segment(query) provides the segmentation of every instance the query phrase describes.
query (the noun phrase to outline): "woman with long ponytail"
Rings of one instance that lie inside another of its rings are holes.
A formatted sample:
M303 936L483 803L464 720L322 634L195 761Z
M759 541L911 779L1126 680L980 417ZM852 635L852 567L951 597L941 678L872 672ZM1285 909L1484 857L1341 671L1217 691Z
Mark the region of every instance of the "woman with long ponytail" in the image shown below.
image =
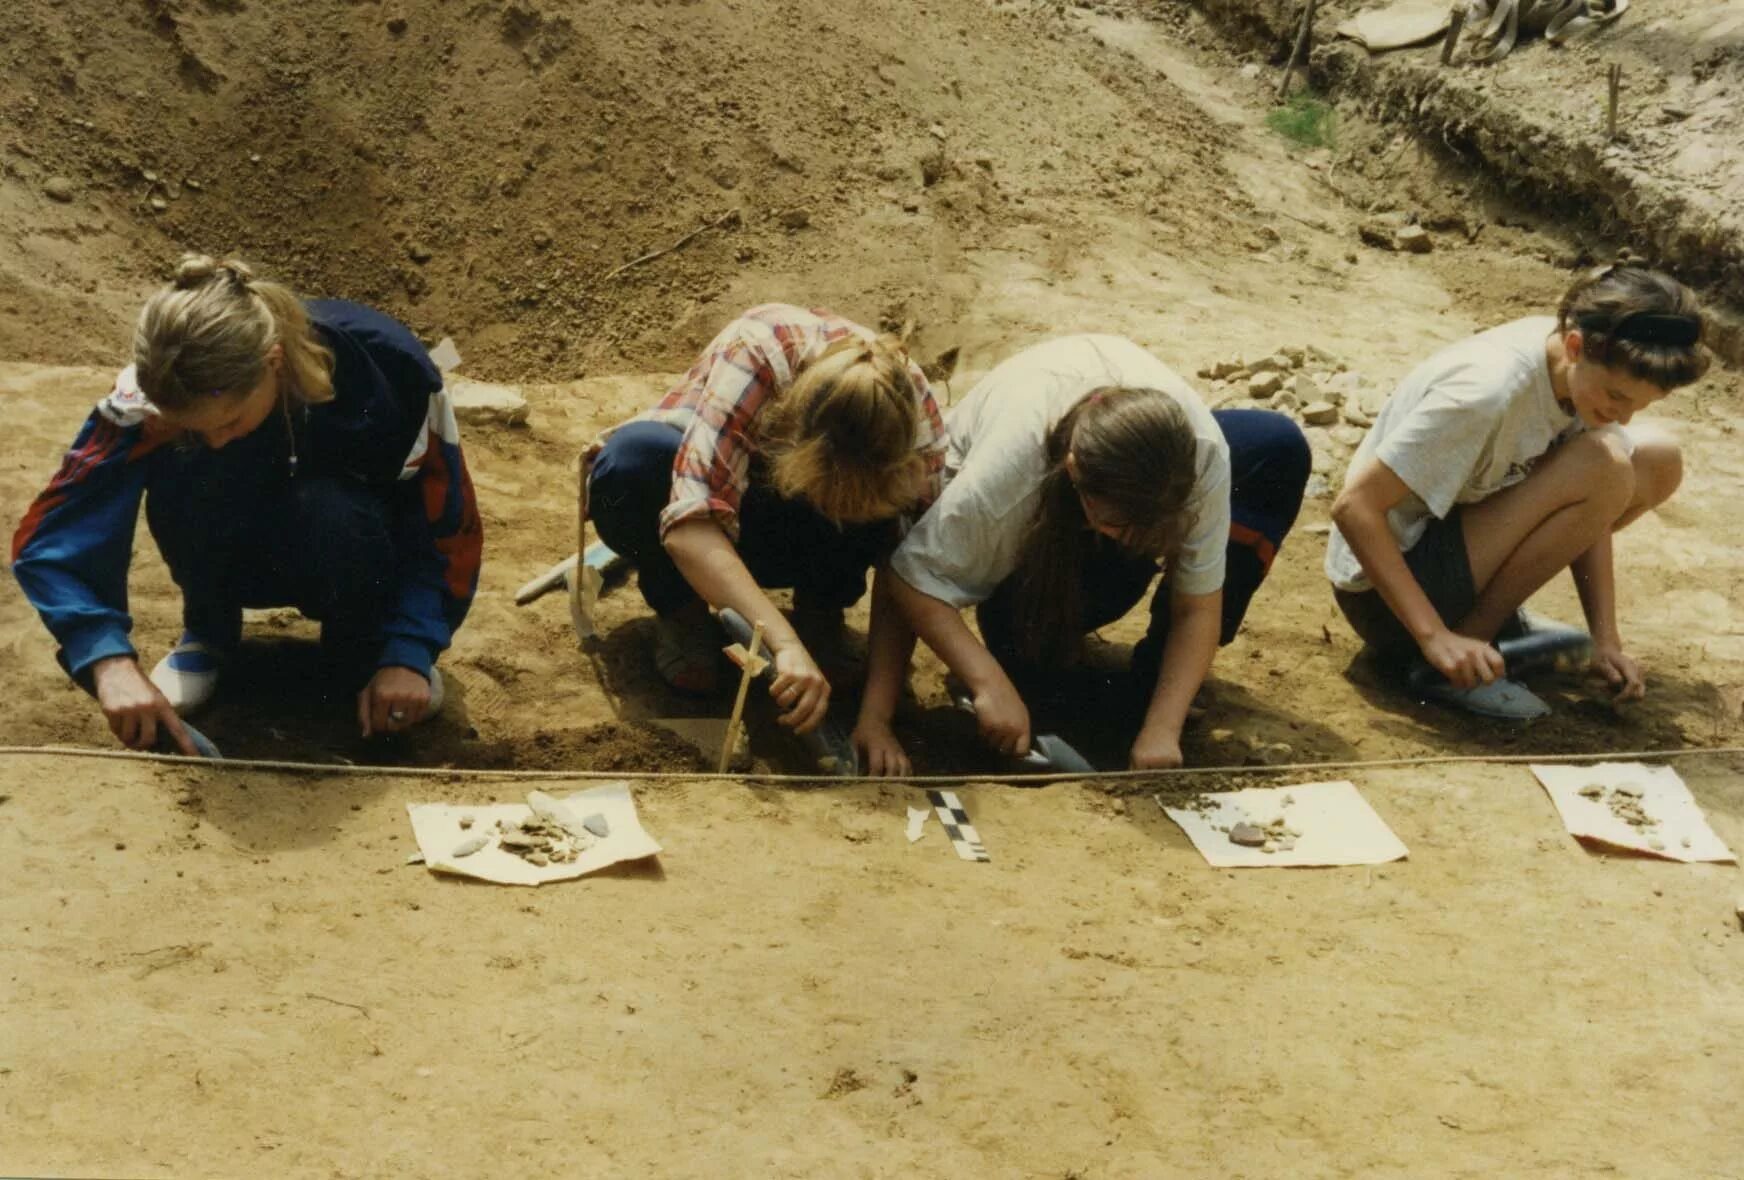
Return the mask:
M1267 411L1208 411L1188 384L1135 342L1114 336L1071 336L1034 346L999 365L950 412L946 489L892 556L891 599L903 618L969 689L983 736L1002 753L1027 753L1031 732L1030 706L1078 655L1083 635L1128 613L1162 572L1145 638L1134 649L1126 703L1135 727L1129 761L1141 768L1179 765L1181 726L1219 645L1230 642L1299 509L1311 462L1306 441L1288 417ZM902 678L901 664L874 659L858 727L884 747ZM959 612L977 606L979 640Z

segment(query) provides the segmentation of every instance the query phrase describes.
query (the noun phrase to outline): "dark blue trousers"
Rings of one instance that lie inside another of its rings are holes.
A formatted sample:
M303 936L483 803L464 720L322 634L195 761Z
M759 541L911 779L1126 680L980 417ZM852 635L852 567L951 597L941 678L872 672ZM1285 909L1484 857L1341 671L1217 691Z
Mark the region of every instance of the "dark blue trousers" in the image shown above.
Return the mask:
M1301 430L1285 414L1257 410L1218 410L1212 412L1229 445L1231 466L1231 531L1227 549L1220 645L1233 641L1253 597L1296 518L1311 469L1311 452ZM1098 533L1090 558L1081 566L1083 598L1080 632L1087 633L1122 618L1140 601L1159 571L1154 561L1127 550ZM1013 616L1015 579L1009 577L977 611L983 639L1022 691L1044 686L1056 677L1052 670L1027 667L1018 655ZM1131 680L1147 698L1156 681L1171 623L1169 583L1165 579L1151 599L1149 629L1132 654Z
M361 667L373 668L397 576L390 493L342 476L290 476L283 433L270 418L260 429L217 450L198 445L182 447L158 467L147 487L146 516L151 532L183 596L185 628L220 651L233 648L240 639L241 609L289 606L322 623L322 645L342 657L355 656Z
M806 502L779 496L754 476L739 505L738 554L761 587L794 589L796 604L823 609L847 608L865 593L867 571L889 553L897 537L893 521L848 525L834 524ZM671 499L673 467L682 435L678 428L661 423L631 422L613 432L594 462L589 485L589 513L601 540L636 566L641 594L656 614L670 614L698 598L664 549L659 536L659 516Z

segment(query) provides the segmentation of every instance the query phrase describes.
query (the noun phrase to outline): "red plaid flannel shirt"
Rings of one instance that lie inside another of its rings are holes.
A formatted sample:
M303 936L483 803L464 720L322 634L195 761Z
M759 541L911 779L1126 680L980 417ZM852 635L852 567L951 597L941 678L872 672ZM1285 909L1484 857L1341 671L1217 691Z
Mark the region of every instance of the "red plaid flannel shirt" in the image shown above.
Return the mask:
M774 303L754 307L732 322L715 338L685 377L653 408L633 420L665 422L684 431L675 461L671 497L659 520L662 538L678 522L707 517L715 519L730 537L737 537L738 508L749 481L750 459L760 451L755 420L764 403L790 386L801 367L840 340L853 335L870 340L875 333L833 313ZM925 459L927 480L918 509L923 509L939 495L947 434L930 386L920 368L911 361L907 367L923 411L914 447Z

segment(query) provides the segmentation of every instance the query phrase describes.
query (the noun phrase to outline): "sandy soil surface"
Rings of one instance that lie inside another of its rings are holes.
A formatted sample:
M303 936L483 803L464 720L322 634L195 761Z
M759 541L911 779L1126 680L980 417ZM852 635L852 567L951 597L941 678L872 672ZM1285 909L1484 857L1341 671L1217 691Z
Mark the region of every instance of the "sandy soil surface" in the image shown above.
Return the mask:
M12 798L0 806L0 969L9 989L0 1078L7 1172L87 1175L528 1175L1142 1177L1727 1176L1737 1169L1744 940L1730 906L1736 869L1592 856L1563 834L1548 798L1521 766L1371 773L1359 785L1411 851L1409 860L1371 869L1223 872L1206 867L1149 795L1115 798L1083 787L963 790L992 863L958 860L933 822L919 844L903 839L904 807L925 804L919 789L891 786L800 792L707 783L643 784L637 796L645 827L668 849L658 861L535 892L442 879L410 866L405 802L520 798L513 788L353 776L306 778L8 759ZM1744 846L1744 763L1685 760L1681 766L1721 836Z
M649 719L725 708L670 699L653 683L649 622L632 585L605 599L598 647L577 652L559 600L515 609L513 589L573 549L574 454L596 430L643 406L739 306L780 297L916 330L922 356L960 349L954 388L1042 334L1094 329L1132 334L1186 373L1312 344L1311 374L1377 394L1437 343L1552 304L1578 262L1616 247L1452 185L1431 160L1360 171L1348 159L1389 136L1354 124L1336 152L1293 150L1263 127L1267 86L1168 26L973 0L875 1L852 20L823 5L313 4L299 7L168 2L96 16L27 3L0 72L0 518L12 527L125 352L130 312L180 246L234 247L310 292L374 300L461 347L473 377L526 382L530 425L467 432L488 538L481 595L445 664L453 706L403 744L362 744L312 667L307 623L265 614L208 730L231 754L335 763L323 778L48 758L0 758L0 968L10 990L0 1045L0 1171L93 1174L473 1174L506 1160L530 1172L837 1175L1725 1175L1739 1153L1737 871L1595 858L1571 845L1523 769L1470 766L1365 774L1359 781L1414 854L1387 870L1225 874L1207 871L1151 802L1078 787L965 792L996 861L981 867L900 838L910 787L801 792L665 780L637 788L647 824L669 850L652 866L528 895L443 881L409 867L405 801L515 797L519 790L440 778L440 766L690 773L700 761ZM1744 472L1734 428L1744 389L1720 370L1659 414L1685 440L1685 488L1618 543L1623 627L1652 676L1649 699L1621 714L1575 677L1535 681L1558 711L1529 730L1498 730L1399 698L1365 667L1320 575L1327 503L1352 439L1344 420L1317 438L1324 478L1236 643L1223 652L1186 752L1196 765L1236 765L1270 742L1303 760L1740 745L1744 559L1730 538ZM11 585L0 592L1 743L109 746L100 716L55 670L49 638ZM991 774L923 659L905 724L923 768ZM1380 208L1436 205L1481 212L1478 235L1444 221L1427 256L1365 248L1358 230ZM136 642L152 661L179 629L175 592L142 531L132 587ZM1744 844L1738 762L1708 758L1682 764L1722 836ZM1063 725L1107 766L1119 763L1124 737L1080 716ZM610 271L734 210L740 216L610 280ZM348 773L344 762L430 766L424 782ZM761 765L793 770L796 755L758 723ZM1558 584L1535 607L1577 619L1573 590ZM1112 657L1138 633L1132 619L1106 632Z

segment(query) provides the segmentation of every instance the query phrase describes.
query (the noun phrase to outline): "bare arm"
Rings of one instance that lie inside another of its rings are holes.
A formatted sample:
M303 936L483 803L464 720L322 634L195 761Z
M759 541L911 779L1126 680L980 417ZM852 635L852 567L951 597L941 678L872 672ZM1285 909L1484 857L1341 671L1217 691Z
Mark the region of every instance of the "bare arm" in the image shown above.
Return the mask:
M692 588L713 607L734 609L754 626L761 622L767 643L775 658L776 676L770 687L771 696L784 711L779 720L801 734L809 731L825 720L831 688L790 624L759 587L724 531L711 518L682 521L668 531L663 545Z
M1463 689L1494 679L1503 672L1501 656L1489 643L1454 633L1442 619L1405 562L1387 523L1387 513L1410 493L1410 488L1384 463L1372 458L1351 471L1332 509L1333 520L1384 601L1417 642L1427 662Z
M1131 764L1136 769L1181 766L1180 736L1191 702L1213 663L1221 630L1222 590L1206 594L1172 594L1170 602L1171 625L1156 684L1142 726L1131 750Z
M1618 692L1619 699L1637 699L1644 695L1645 687L1640 667L1633 658L1625 654L1617 623L1612 534L1608 532L1573 561L1570 568L1594 643L1593 664Z
M880 565L874 575L868 643L868 669L858 717L852 738L866 772L875 776L908 774L912 768L890 726L912 656L916 636L891 598L891 582L896 580L887 565Z
M1028 712L1018 692L995 657L975 636L956 607L916 589L894 572L890 578L891 598L911 628L971 690L982 735L1000 752L1022 756L1028 752L1030 733Z

